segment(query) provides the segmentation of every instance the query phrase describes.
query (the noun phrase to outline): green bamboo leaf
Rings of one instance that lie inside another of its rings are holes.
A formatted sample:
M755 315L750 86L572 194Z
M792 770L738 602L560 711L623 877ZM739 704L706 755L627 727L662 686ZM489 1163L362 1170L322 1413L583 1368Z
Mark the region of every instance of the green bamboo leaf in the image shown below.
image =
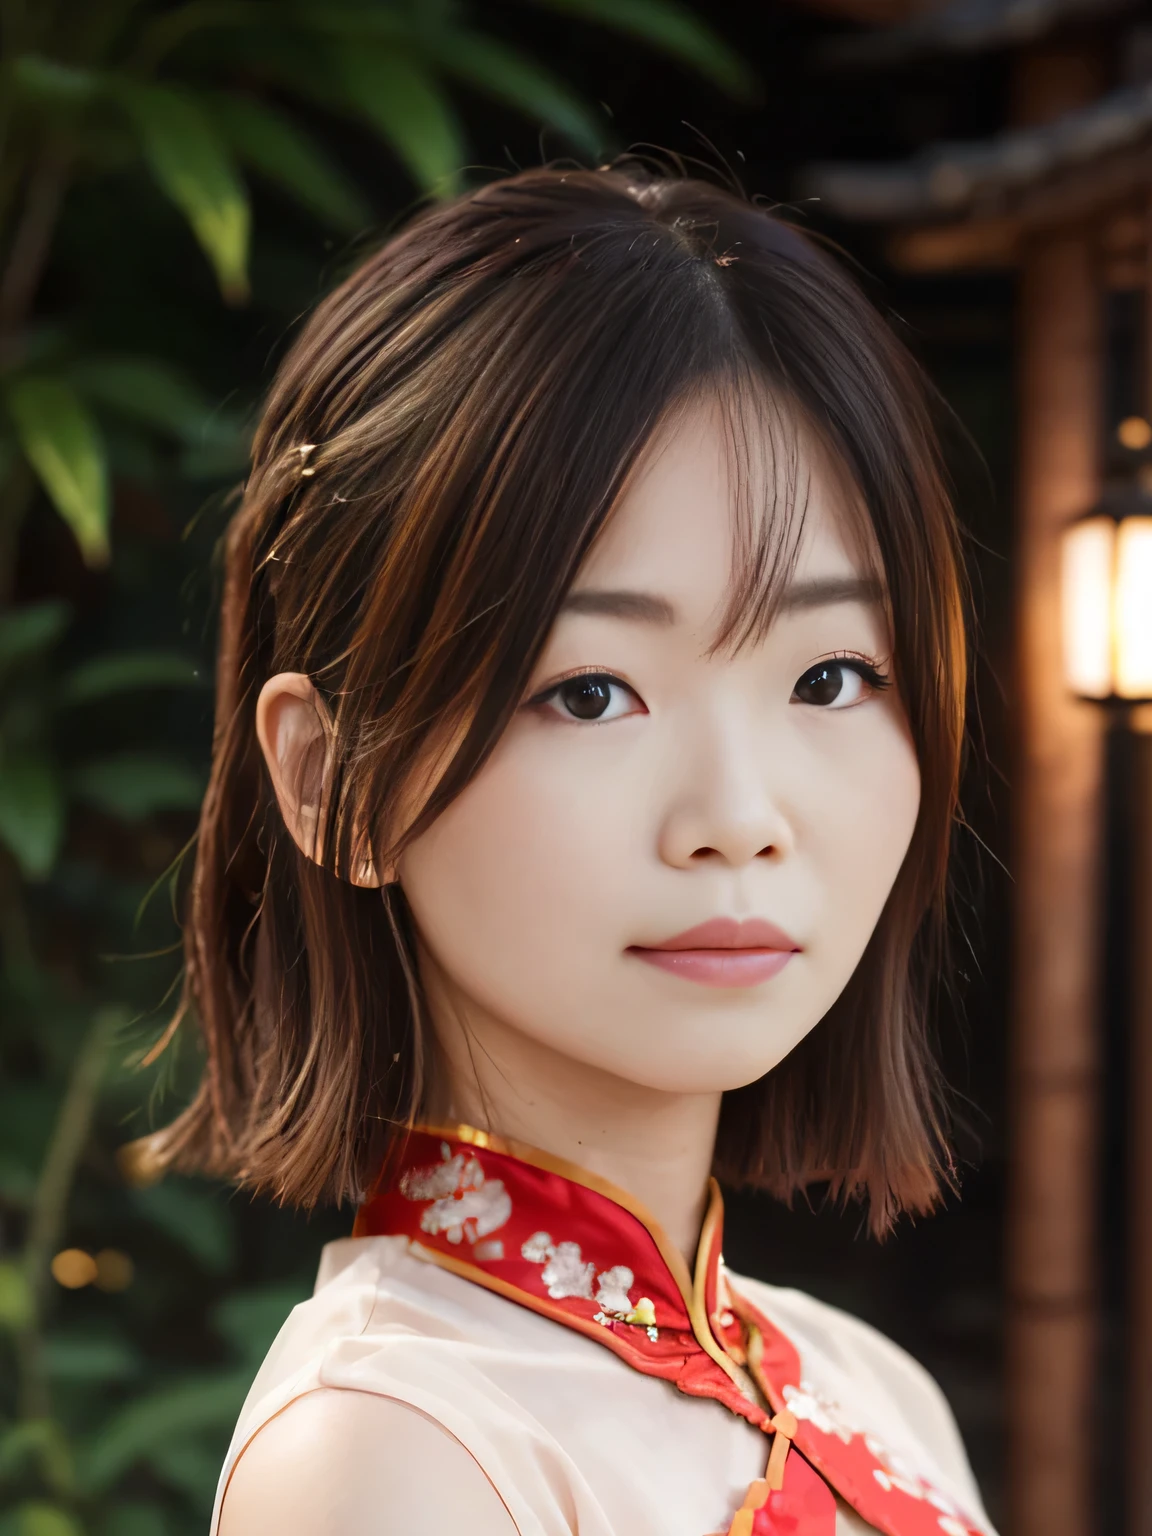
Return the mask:
M118 1499L112 1504L105 1521L99 1528L102 1536L171 1536L171 1526L167 1509L157 1502L132 1501L126 1502Z
M22 1207L28 1204L34 1192L35 1186L34 1172L18 1158L0 1150L0 1198L16 1206ZM4 1298L0 1295L0 1326L3 1326ZM4 1288L4 1282L0 1278L0 1293Z
M122 1339L111 1337L86 1336L74 1333L57 1333L44 1338L41 1355L45 1368L54 1380L71 1383L101 1383L129 1380L141 1373L142 1361L140 1355Z
M47 759L33 755L13 755L0 762L0 840L9 848L25 877L34 880L45 878L54 865L63 835L65 815L64 800L56 770Z
M158 1449L203 1430L224 1431L232 1426L251 1380L248 1370L188 1379L177 1384L137 1398L120 1410L109 1415L88 1443L80 1465L80 1485L94 1495L104 1491L135 1463L151 1456Z
M61 1491L70 1488L73 1478L72 1458L67 1438L60 1423L51 1418L24 1419L0 1433L0 1480L7 1481L14 1478L27 1464L37 1462L44 1479L54 1490Z
M109 496L106 454L99 430L87 407L69 386L58 380L28 377L11 384L6 399L24 452L53 503L72 530L88 565L104 564L108 557Z
M230 435L222 434L188 446L182 454L179 463L181 476L189 480L224 480L244 475L249 461L249 446L242 434L236 432Z
M159 186L184 214L215 271L223 295L228 302L242 302L249 294L247 267L251 215L246 191L228 146L199 102L187 93L174 87L120 82L116 91L135 128L147 161Z
M43 602L24 605L0 615L0 667L7 667L47 650L61 637L68 623L69 613L68 605L56 599Z
M211 1274L225 1274L235 1259L235 1228L231 1211L214 1188L168 1178L160 1184L134 1190L131 1195L134 1206L151 1223L177 1243Z
M370 223L371 213L366 201L334 162L292 121L265 104L248 97L221 95L212 102L212 115L217 126L240 158L332 227L345 232L355 232Z
M154 651L100 654L83 663L71 672L63 682L60 696L63 702L70 704L84 703L105 698L114 694L145 688L196 688L205 686L207 681L202 668L191 658L177 653Z
M36 1500L23 1503L15 1511L14 1536L84 1536L83 1529L73 1515L59 1506Z
M339 101L373 126L386 140L422 188L438 195L448 195L458 189L464 156L463 137L451 105L434 78L410 55L374 44L335 42L326 50L332 85Z
M17 1331L27 1326L34 1316L34 1300L23 1269L13 1262L0 1262L0 1329ZM14 1454L15 1444L7 1436L0 1439L0 1472L4 1471L7 1461Z
M594 157L602 151L606 137L603 122L562 81L512 47L481 35L456 30L435 38L430 44L433 58L457 78L529 116L556 128L577 147Z
M346 38L358 44L368 41L385 42L390 46L412 47L417 38L442 27L447 19L439 0L420 0L420 6L361 3L341 4L336 0L297 0L293 7L294 20L311 32Z
M687 7L674 0L534 0L538 5L581 20L597 23L637 37L709 78L723 89L739 99L752 100L756 92L755 76L745 62Z
M213 412L208 399L181 371L166 363L150 358L105 357L86 359L73 365L67 376L78 392L97 403L185 442L197 441Z
M0 1476L6 1481L32 1457L40 1454L46 1439L52 1431L51 1421L45 1419L21 1420L5 1429L0 1435Z
M199 1443L194 1440L180 1439L156 1445L146 1459L153 1472L165 1482L182 1493L195 1505L201 1505L205 1514L210 1511L219 1471L220 1456L218 1445Z
M14 94L26 100L53 106L84 105L97 93L101 85L101 77L90 71L36 54L25 54L16 58L11 64L10 79Z
M145 754L124 754L93 761L73 771L69 778L69 786L77 796L126 821L139 821L160 810L197 808L203 795L204 785L199 775L186 764L177 760Z

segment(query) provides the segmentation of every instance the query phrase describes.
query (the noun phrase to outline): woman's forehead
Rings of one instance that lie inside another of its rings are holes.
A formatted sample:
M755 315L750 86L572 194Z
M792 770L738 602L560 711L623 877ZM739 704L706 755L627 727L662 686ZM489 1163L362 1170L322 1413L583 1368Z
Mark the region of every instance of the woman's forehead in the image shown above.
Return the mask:
M843 480L811 434L793 427L751 439L747 431L736 445L724 410L715 402L702 402L671 417L654 438L577 577L573 591L626 591L660 596L695 625L722 625L729 611L773 602L793 583L875 576L875 564Z

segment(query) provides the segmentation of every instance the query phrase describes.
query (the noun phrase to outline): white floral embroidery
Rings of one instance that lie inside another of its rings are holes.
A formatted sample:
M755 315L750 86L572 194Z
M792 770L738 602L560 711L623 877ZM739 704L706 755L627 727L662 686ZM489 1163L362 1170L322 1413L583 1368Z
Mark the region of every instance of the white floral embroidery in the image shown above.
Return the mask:
M949 1516L961 1515L961 1511L954 1501L933 1487L927 1486L925 1494L926 1500L938 1510Z
M839 1405L820 1396L810 1382L802 1381L799 1387L787 1386L782 1391L787 1406L799 1420L807 1420L823 1433L836 1436L847 1445L858 1431L843 1416Z
M896 1451L878 1437L855 1426L837 1403L822 1396L810 1381L802 1381L799 1387L785 1386L782 1392L787 1405L798 1419L808 1421L825 1434L834 1435L846 1444L859 1434L868 1451L878 1464L873 1470L873 1478L885 1492L899 1491L915 1499L927 1502L940 1513L938 1522L945 1536L970 1536L970 1532L980 1528L972 1522L965 1524L962 1510L954 1501L927 1481L907 1457Z
M421 1229L430 1234L444 1233L450 1243L457 1244L465 1239L473 1244L504 1226L512 1213L512 1202L502 1180L487 1178L477 1158L459 1153L452 1156L446 1142L440 1148L445 1160L441 1164L408 1170L400 1180L400 1193L409 1200L431 1202L421 1214Z
M450 1196L460 1187L467 1182L471 1164L479 1166L474 1158L466 1158L462 1152L452 1157L448 1143L441 1143L441 1154L444 1159L441 1163L407 1170L400 1180L400 1192L411 1201L430 1200Z
M617 1321L644 1327L649 1339L655 1342L659 1336L652 1302L644 1297L634 1306L629 1292L634 1283L634 1273L625 1265L616 1265L598 1273L595 1264L584 1259L580 1245L570 1241L554 1243L549 1232L537 1231L521 1245L521 1254L528 1262L545 1265L541 1277L553 1299L572 1297L595 1300L598 1309L593 1319L605 1326ZM593 1296L593 1279L597 1287Z
M592 1283L597 1269L593 1263L583 1260L579 1243L567 1241L557 1244L542 1273L542 1279L552 1299L561 1299L567 1297L592 1298Z
M626 1314L632 1310L632 1303L629 1292L634 1282L633 1272L627 1266L617 1265L597 1275L596 1304L606 1311Z

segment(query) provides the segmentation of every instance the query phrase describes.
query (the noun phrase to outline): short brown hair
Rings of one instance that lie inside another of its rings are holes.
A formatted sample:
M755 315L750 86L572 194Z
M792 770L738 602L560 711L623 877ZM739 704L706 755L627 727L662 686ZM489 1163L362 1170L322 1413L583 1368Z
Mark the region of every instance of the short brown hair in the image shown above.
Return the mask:
M841 267L783 220L716 186L625 166L594 171L535 169L423 213L320 304L279 370L255 442L251 478L227 536L213 768L202 814L186 933L185 1005L203 1029L207 1066L194 1102L150 1143L159 1160L215 1172L299 1205L357 1197L372 1181L397 1131L422 1111L425 1054L410 917L397 887L381 893L348 883L360 807L371 804L377 867L435 817L476 774L514 711L563 597L645 445L670 410L694 393L750 377L812 427L851 482L871 525L888 589L898 678L920 764L923 796L911 846L864 958L827 1017L772 1073L724 1097L716 1155L717 1174L784 1195L824 1178L840 1193L869 1197L873 1228L935 1200L943 1151L937 1078L925 1030L938 953L963 730L965 647L957 532L940 470L926 386L915 364ZM323 860L310 862L284 830L253 726L262 683L283 670L309 673L333 714ZM446 729L456 744L415 823L395 839L397 806Z

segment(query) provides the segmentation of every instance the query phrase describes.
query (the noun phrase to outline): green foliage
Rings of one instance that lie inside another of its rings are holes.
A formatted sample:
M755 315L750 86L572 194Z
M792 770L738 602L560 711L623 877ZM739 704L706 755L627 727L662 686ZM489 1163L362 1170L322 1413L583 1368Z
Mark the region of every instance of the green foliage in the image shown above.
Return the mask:
M235 303L248 297L249 204L240 173L227 144L207 111L188 93L168 87L124 83L117 90L137 128L143 152L159 186L183 212L214 269L223 295Z
M62 682L60 697L64 703L92 702L124 691L163 687L181 688L205 686L205 674L193 658L178 653L157 651L108 652L90 657L66 675Z
M71 775L70 784L75 795L126 821L132 821L148 817L161 810L178 809L196 810L202 797L204 784L199 774L180 761L155 754L122 754L80 765Z
M212 102L212 114L217 127L238 158L333 228L351 235L371 222L370 205L340 168L300 126L268 104L240 94L220 94Z
M63 381L29 376L11 383L6 399L23 451L56 507L73 532L87 561L102 565L108 556L109 493L106 457L98 429L83 401Z
M32 1294L23 1270L13 1262L0 1263L0 1328L12 1332L19 1331L33 1321L34 1309ZM0 1459L0 1468L4 1463Z
M686 6L661 0L542 0L549 8L585 21L593 21L631 35L702 72L735 97L747 100L755 96L755 77L747 64L721 43L714 33Z
M186 1095L198 1063L178 1034L152 1075L138 1068L170 1015L180 967L174 894L206 779L210 726L212 552L244 463L271 347L337 275L348 243L385 226L415 198L443 195L466 184L467 126L479 101L496 101L557 136L552 149L596 157L611 149L607 116L500 34L480 0L82 0L83 4L7 6L0 38L0 1294L0 1536L191 1536L204 1530L218 1468L247 1385L289 1309L307 1295L320 1242L347 1229L342 1215L302 1221L190 1178L128 1188L114 1154ZM676 0L525 0L662 50L731 90L748 91L745 66ZM53 1278L52 1258L66 1248L94 1255L95 1282L70 1290Z
M39 1500L23 1502L14 1513L13 1517L0 1528L5 1536L10 1532L12 1536L83 1536L83 1528L68 1510Z
M0 762L0 839L14 856L25 878L33 880L43 879L54 865L64 828L64 802L61 787L50 760L40 754L13 752Z

